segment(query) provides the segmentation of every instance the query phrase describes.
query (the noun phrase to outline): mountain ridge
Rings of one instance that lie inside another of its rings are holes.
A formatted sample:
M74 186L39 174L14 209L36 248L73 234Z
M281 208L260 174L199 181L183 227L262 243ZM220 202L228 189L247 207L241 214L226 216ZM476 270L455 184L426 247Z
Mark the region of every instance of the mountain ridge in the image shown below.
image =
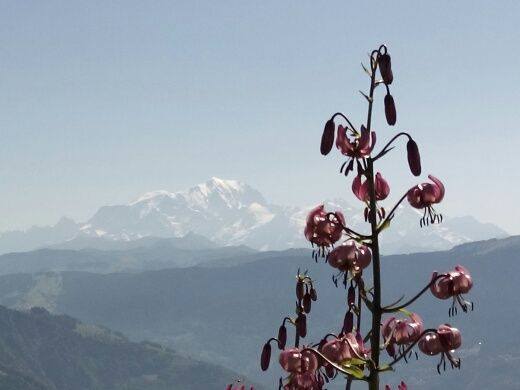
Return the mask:
M63 246L72 241L91 240L90 245L102 245L96 239L118 242L134 242L149 237L163 238L184 236L190 233L205 237L219 246L234 245L245 245L258 250L278 250L293 247L305 247L306 243L302 233L309 207L286 206L269 203L261 193L246 183L234 180L214 178L183 191L171 192L163 190L149 192L126 204L100 207L96 213L84 223L76 223L69 219L62 219L52 227L31 228L25 232L6 232L0 235L0 254L16 251L25 251L44 247ZM431 226L427 229L418 229L418 212L410 207L400 206L394 221L396 229L391 229L382 236L382 249L387 254L449 249L457 244L494 237L501 238L507 236L507 232L490 223L481 223L471 216L446 218L444 224ZM325 202L327 208L331 210L340 209L348 215L349 224L354 228L365 229L361 206L354 207L341 198Z

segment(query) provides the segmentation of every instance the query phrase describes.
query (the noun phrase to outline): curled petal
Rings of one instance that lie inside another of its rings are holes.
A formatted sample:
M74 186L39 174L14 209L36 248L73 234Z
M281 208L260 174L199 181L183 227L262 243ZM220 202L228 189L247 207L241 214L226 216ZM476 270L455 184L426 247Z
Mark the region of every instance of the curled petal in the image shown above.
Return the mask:
M462 343L462 339L460 331L456 328L452 327L448 324L444 324L439 326L437 330L440 342L443 348L444 352L448 352L452 350L456 349L460 347Z
M279 362L281 366L285 371L295 373L301 372L302 356L298 348L290 348L292 349L285 350L281 352L279 358Z
M375 183L375 188L376 196L377 200L382 200L386 199L390 192L390 188L388 183L382 176L379 172L376 174Z
M432 276L432 280L436 279L430 286L430 290L434 296L440 299L447 299L452 296L452 282L450 276L442 276L437 278L438 274L435 271Z
M442 352L443 348L440 342L439 338L437 334L433 332L427 332L421 339L418 344L419 348L424 354L432 356L436 355Z

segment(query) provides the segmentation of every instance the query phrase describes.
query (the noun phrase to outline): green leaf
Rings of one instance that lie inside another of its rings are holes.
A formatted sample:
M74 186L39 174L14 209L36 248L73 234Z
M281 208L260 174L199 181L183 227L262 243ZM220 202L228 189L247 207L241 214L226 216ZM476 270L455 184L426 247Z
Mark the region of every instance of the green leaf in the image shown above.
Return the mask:
M355 366L342 366L343 370L348 374L358 379L363 379L364 377L364 372L359 367Z
M390 365L386 364L384 364L379 367L378 371L382 372L387 371L393 371L393 369Z
M348 359L343 362L342 363L342 364L349 365L356 365L354 366L364 365L366 364L366 360L361 359L357 358L350 358L352 359Z

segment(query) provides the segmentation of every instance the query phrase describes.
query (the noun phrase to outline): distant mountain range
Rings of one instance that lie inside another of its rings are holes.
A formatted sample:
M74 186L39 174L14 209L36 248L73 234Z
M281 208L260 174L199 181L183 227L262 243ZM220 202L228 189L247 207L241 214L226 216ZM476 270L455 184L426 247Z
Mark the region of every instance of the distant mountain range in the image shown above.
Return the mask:
M294 276L298 268L307 269L316 282L318 297L309 317L309 336L307 342L331 331L338 331L344 311L343 289L334 287L330 279L333 271L327 264L314 262L307 249L293 249L279 252L256 252L212 260L192 267L129 273L96 274L88 272L50 272L39 274L13 274L0 276L0 304L25 309L35 306L42 306L56 313L66 313L86 322L99 324L122 332L135 340L147 339L168 345L195 358L227 367L264 383L267 388L274 388L281 373L276 363L267 374L260 373L258 361L261 344L275 334L281 318L293 312ZM440 301L428 293L410 308L423 317L428 327L448 321L462 330L463 346L459 353L463 359L462 369L438 375L435 368L437 359L421 356L419 362L401 363L396 374L389 374L392 380L403 379L413 388L428 390L447 388L466 390L477 388L511 390L520 388L520 380L514 375L520 362L518 323L520 312L518 308L517 276L520 272L520 236L464 244L447 251L404 255L383 256L382 261L383 284L385 303L393 301L403 295L412 296L429 281L432 270L447 271L457 264L463 264L471 270L475 286L468 296L475 304L475 311L448 318L449 301Z
M111 331L103 327L85 324L65 315L52 315L44 309L36 308L23 312L0 307L0 389L13 390L63 390L67 389L82 390L193 390L224 389L226 384L235 380L239 375L218 365L193 360L157 344L145 342L137 343L131 342L120 333Z
M36 227L23 231L4 232L0 237L0 253L17 252L49 247L76 249L87 248L98 249L122 247L127 248L136 246L127 242L143 243L142 239L149 237L179 237L192 233L205 237L220 246L245 245L258 250L276 250L307 246L302 234L306 216L310 208L281 206L270 203L256 190L247 184L232 180L214 178L185 191L176 192L158 191L148 193L127 205L103 206L86 223L77 223L64 217L53 227ZM446 218L445 223L424 229L418 229L419 213L406 205L398 209L398 217L394 220L395 228L389 230L382 236L383 251L387 254L448 249L462 243L484 239L506 237L508 233L493 224L481 223L471 216L456 218ZM342 199L325 202L331 210L340 209L344 211L351 226L361 230L366 229L366 224L361 220L362 210L359 205L354 208Z
M244 255L250 254L257 251L245 246L233 246L219 247L203 237L191 233L181 238L165 238L149 237L131 241L115 241L96 238L84 237L74 239L63 244L27 252L17 252L0 255L0 274L27 273L38 273L52 271L80 271L100 273L123 272L132 272L170 268L187 267L224 259L228 260L233 258L242 259Z

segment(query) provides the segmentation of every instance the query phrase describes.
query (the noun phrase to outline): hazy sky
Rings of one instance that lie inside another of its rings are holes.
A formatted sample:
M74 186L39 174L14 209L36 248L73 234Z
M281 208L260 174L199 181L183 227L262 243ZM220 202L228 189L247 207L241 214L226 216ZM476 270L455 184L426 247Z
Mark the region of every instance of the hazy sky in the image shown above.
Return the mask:
M400 129L413 132L422 152L424 173L433 173L446 182L447 196L441 209L446 216L471 214L483 221L495 222L512 233L520 233L519 213L520 79L520 1L355 2L351 1L128 1L1 1L0 5L0 230L55 223L63 214L84 221L101 205L125 203L147 191L159 189L180 190L216 176L244 180L264 193L272 203L314 204L328 197L351 197L346 181L337 173L342 160L337 152L325 159L319 155L319 141L324 121L337 110L347 113L358 126L366 118L366 105L358 90L367 90L368 79L359 66L369 51L384 41L389 46L395 75L392 90L399 114L396 128L385 126L380 90L377 96L374 127L381 143ZM417 180L409 174L403 145L377 168L390 182L394 199Z

